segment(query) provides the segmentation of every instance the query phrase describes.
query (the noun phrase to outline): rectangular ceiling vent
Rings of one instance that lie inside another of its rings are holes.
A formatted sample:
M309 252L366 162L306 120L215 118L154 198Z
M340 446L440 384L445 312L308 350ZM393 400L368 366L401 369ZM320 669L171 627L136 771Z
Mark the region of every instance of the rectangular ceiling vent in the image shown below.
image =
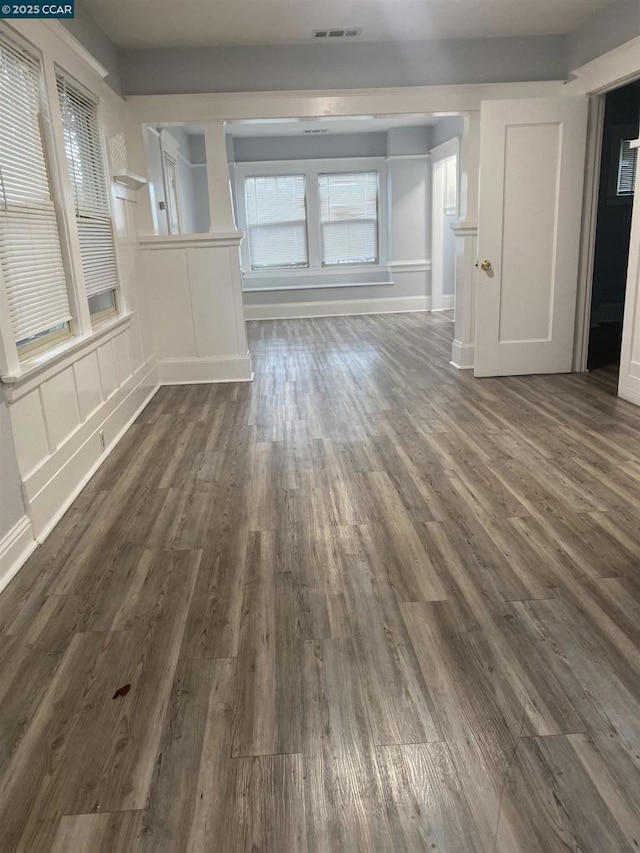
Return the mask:
M362 34L362 28L347 28L343 29L319 29L313 31L313 39L342 39L346 38L350 39L357 38Z
M320 134L327 133L329 129L305 129L302 133L309 134Z

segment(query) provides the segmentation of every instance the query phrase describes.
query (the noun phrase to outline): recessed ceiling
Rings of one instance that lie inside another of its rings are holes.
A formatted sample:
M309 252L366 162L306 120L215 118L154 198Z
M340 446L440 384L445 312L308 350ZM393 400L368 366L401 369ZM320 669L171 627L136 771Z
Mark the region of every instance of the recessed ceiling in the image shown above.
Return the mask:
M307 43L314 41L313 32L319 29L360 28L361 34L357 41L386 41L559 34L571 32L598 11L611 4L614 0L312 0L169 0L82 0L85 7L116 44L124 48L145 47L208 46ZM342 43L347 50L351 40L345 39Z
M289 119L230 121L226 123L226 131L235 137L294 136L302 135L309 131L333 134L348 134L366 132L385 132L393 128L435 125L441 116L417 114L394 116L374 116L336 117L294 120Z

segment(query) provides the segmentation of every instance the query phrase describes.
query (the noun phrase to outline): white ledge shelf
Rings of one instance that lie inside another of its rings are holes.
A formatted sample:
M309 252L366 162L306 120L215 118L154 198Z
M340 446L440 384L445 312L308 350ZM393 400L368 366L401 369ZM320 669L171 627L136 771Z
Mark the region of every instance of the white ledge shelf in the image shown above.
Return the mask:
M138 190L147 184L147 179L134 173L124 170L120 171L120 172L113 174L113 181L126 187L133 190Z
M200 234L160 235L140 236L139 241L140 247L145 250L175 250L191 248L238 246L244 237L244 231L230 231L228 232L215 232Z

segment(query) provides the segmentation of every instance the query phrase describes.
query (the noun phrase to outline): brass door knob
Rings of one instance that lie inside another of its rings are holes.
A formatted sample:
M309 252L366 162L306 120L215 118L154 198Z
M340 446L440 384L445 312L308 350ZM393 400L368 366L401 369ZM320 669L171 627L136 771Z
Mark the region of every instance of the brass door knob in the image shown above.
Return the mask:
M484 260L480 261L480 267L483 271L487 272L491 270L492 268L492 264L490 260Z

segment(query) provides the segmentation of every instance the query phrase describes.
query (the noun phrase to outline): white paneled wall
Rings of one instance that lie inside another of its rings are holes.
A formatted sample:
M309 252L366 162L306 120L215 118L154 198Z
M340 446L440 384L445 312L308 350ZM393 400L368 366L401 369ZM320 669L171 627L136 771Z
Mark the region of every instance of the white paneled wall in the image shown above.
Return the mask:
M23 485L23 492L36 538L45 535L104 457L140 407L145 404L155 387L154 366L131 359L131 342L138 332L129 318L82 347L79 352L67 356L35 378L13 384L8 391L10 417L14 433L17 462Z
M157 387L153 353L143 340L138 297L139 253L136 219L138 193L110 180L120 279L119 316L75 338L69 343L22 366L22 371L5 379L5 395L13 439L11 444L21 488L25 514L8 530L0 529L0 590L9 580L38 541L42 541ZM72 74L100 99L100 111L104 123L109 176L129 168L126 140L127 105L104 82L90 60L84 58L56 27L29 21L19 26L22 33L50 61ZM9 467L3 456L3 470Z
M227 235L219 233L187 237L143 238L141 242L144 286L156 343L159 381L163 383L215 382L248 380L252 377L250 356L248 351L240 286L239 245L242 234L237 231Z

